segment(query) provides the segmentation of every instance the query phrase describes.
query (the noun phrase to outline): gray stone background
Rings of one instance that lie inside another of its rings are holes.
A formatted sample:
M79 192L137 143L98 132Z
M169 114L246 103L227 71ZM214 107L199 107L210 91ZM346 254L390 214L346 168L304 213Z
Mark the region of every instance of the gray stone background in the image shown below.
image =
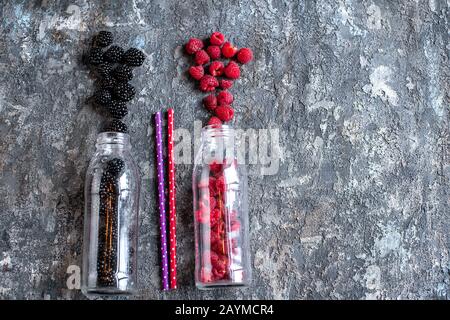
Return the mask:
M80 61L92 35L101 28L113 31L120 45L140 47L148 55L144 67L139 69L133 81L139 91L126 120L131 130L134 154L142 173L143 184L140 223L140 295L142 299L216 298L337 299L397 299L450 298L449 122L449 1L386 1L173 1L7 1L0 3L0 299L84 299L79 290L66 289L67 266L81 264L84 176L103 117L87 101L93 90L93 77ZM176 108L176 127L193 130L194 120L207 120L207 113L199 106L202 95L184 73L190 63L180 48L190 36L204 37L219 29L238 46L253 47L256 60L244 68L242 77L232 90L236 98L236 128L278 128L280 132L280 167L276 175L264 176L254 173L250 175L250 212L254 281L251 289L198 292L193 283L193 225L190 183L192 165L178 165L179 291L167 293L160 292L157 215L154 194L153 130L149 118L154 111L170 106Z

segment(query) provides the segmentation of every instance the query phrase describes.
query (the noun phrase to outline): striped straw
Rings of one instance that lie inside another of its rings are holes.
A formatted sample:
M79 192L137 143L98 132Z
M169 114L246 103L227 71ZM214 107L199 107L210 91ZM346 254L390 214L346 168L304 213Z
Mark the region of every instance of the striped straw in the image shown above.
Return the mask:
M158 188L159 211L160 223L161 251L161 255L162 261L161 260L162 270L162 278L163 290L169 290L168 262L167 249L166 222L165 202L164 187L164 171L163 173L164 163L163 156L162 149L163 151L162 133L161 112L157 112L155 115L156 139L156 149Z
M177 274L176 251L176 202L175 181L174 148L173 142L174 120L174 109L168 109L168 167L169 189L169 228L170 250L170 289L177 289Z

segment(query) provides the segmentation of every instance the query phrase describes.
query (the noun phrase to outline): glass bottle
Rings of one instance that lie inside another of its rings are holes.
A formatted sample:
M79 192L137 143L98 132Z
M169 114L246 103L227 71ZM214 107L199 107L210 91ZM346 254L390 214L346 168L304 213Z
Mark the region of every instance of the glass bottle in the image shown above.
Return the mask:
M207 126L202 129L201 144L195 159L195 164L193 172L193 194L195 241L195 276L196 286L201 289L226 286L246 286L250 284L251 278L251 271L249 247L248 222L247 175L245 165L237 162L237 150L235 142L235 131L229 126L223 125L219 126Z
M138 219L140 184L140 177L138 169L132 157L130 139L129 134L114 132L103 132L98 135L96 145L96 152L91 160L86 174L85 187L85 201L82 286L82 292L86 295L128 295L134 293L137 285L137 257Z

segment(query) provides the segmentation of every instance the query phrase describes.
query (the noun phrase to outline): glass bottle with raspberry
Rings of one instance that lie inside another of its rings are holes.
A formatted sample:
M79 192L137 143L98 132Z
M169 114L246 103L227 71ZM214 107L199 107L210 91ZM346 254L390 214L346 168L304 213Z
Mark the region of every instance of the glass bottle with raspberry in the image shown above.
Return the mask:
M251 272L249 246L248 224L247 176L245 166L237 162L237 148L235 142L235 130L225 124L220 126L210 125L202 129L201 146L196 156L193 174L193 194L196 256L195 263L195 278L197 287L201 289L224 286L246 286L250 284L251 278Z

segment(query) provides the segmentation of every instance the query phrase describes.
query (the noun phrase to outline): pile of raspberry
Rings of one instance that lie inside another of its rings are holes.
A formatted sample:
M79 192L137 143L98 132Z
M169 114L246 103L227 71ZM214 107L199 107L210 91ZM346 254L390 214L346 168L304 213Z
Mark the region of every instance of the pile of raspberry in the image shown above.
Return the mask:
M238 48L231 43L227 41L222 33L218 32L213 32L208 41L203 41L197 38L191 38L185 46L186 52L194 57L195 66L189 67L189 73L192 78L199 81L199 89L204 92L213 92L203 99L203 104L207 110L211 111L214 115L209 120L208 125L220 125L224 122L228 122L232 120L234 116L234 110L232 106L234 99L233 95L228 91L233 85L234 81L240 77L241 70L239 64L245 64L249 62L253 59L253 53L251 49L247 48ZM217 94L216 95L216 90L220 90Z
M195 213L195 218L202 229L199 234L206 238L200 239L202 245L200 257L200 269L199 280L203 283L210 283L222 280L232 280L230 273L232 264L239 269L237 265L242 262L240 243L241 225L237 211L230 207L224 204L230 201L226 199L227 185L224 174L224 165L214 162L209 165L210 169L210 175L207 179L200 181L198 185L199 195L198 208ZM237 165L234 161L231 165Z

